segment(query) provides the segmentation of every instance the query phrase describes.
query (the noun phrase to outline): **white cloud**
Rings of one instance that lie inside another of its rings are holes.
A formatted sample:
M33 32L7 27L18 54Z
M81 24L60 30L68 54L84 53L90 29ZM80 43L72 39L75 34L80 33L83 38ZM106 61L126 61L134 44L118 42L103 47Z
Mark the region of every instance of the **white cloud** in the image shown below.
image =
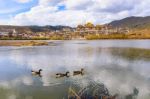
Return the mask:
M74 9L79 10L77 9L81 10L79 9L85 9L94 3L92 2L94 1L88 0L66 0L64 3L68 9Z
M65 1L63 0L39 0L39 4L41 5L48 6L49 5L54 6L61 2Z
M135 6L141 2L143 1L139 0L118 0L120 1L116 0L67 0L64 2L67 8L70 9L81 9L93 11L104 12L119 12L125 10L130 10L134 9Z
M28 12L19 14L13 18L12 24L27 25L45 25L49 24L54 25L67 25L76 26L78 24L83 24L87 22L92 22L96 24L99 23L106 23L113 20L127 16L128 16L128 12L127 11L121 12L117 14L109 13L111 14L102 12L101 13L95 12L97 13L91 12L87 12L83 10L71 10L59 11L55 8L46 7L45 9L36 10L34 10L38 8L33 8L30 12ZM49 10L52 9L54 10ZM41 7L37 7L39 8Z
M12 19L11 24L24 25L68 25L75 26L78 24L82 24L86 22L90 21L96 24L99 23L99 24L106 23L110 22L111 21L123 18L130 16L136 16L134 15L141 16L145 16L150 15L149 12L150 12L149 7L150 1L148 0L143 0L145 1L139 0L104 0L106 1L102 0L39 0L39 4L31 9L31 10L27 12L23 12L18 14ZM61 5L65 6L66 10L58 10L58 6Z
M16 2L21 3L27 3L33 1L31 0L15 0Z

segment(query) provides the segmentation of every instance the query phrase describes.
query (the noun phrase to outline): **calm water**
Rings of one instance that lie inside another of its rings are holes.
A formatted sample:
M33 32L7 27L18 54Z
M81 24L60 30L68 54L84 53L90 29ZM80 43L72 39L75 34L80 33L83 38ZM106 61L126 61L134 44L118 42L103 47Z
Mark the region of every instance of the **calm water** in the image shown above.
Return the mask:
M119 94L118 99L133 99L129 97L135 93L133 91L135 87L139 93L134 96L138 99L150 99L150 40L101 40L99 41L50 41L49 46L35 47L0 47L0 99L66 99L68 92L68 87L78 87L83 88L90 84L90 82L99 83L103 83L107 88L112 95ZM65 72L70 70L70 78L63 77L65 78L56 78L55 74L61 72ZM80 75L76 76L72 76L72 72L75 70L81 70L79 69L84 68L85 75L81 76ZM31 75L31 70L38 70L42 68L42 77L34 76Z

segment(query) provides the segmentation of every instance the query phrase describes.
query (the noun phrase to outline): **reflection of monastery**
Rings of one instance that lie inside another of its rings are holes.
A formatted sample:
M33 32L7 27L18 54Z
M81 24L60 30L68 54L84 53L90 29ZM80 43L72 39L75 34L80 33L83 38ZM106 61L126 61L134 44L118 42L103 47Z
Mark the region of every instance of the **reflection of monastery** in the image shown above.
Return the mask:
M136 88L133 89L133 93L132 91L130 94L123 96L123 97L116 93L117 94L111 95L109 91L104 84L90 83L92 84L90 84L87 86L78 90L79 91L75 91L78 89L74 87L75 88L70 87L68 93L68 99L137 99L138 93L139 95L139 90Z
M89 85L84 88L82 88L77 92L72 88L71 87L69 88L68 99L116 99L117 95L118 94L114 95L110 95L110 94L108 90L104 85L105 84L99 84L93 83Z

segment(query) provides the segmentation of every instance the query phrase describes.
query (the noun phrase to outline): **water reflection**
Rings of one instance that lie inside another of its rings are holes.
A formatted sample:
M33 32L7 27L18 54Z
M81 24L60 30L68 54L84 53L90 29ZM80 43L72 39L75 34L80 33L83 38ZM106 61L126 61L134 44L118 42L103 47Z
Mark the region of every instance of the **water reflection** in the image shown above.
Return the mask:
M150 70L149 64L150 66L149 58L150 60L150 49L140 48L126 48L115 47L111 47L112 45L108 47L104 47L97 45L97 41L93 42L77 42L77 41L67 42L62 42L59 44L57 44L61 42L57 42L56 46L33 47L13 48L0 48L0 99L43 99L61 99L67 95L69 87L74 85L82 88L88 86L91 81L97 83L103 83L108 89L111 94L119 93L119 99L133 99L130 97L137 97L137 99L150 99L150 78L149 74ZM57 79L56 77L56 73L65 73L66 71L70 71L70 77L65 77ZM41 73L42 77L32 76L31 71L32 70L38 71L40 69L44 70ZM82 69L80 68L84 68L84 75L73 76L74 71L78 71Z

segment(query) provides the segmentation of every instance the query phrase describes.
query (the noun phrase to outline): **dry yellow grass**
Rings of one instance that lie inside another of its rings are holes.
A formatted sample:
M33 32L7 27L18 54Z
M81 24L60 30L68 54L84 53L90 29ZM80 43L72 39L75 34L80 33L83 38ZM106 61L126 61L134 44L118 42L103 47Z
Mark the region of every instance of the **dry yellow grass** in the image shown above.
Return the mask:
M14 42L10 41L0 41L0 46L37 46L48 45L48 42L42 41L12 41Z

